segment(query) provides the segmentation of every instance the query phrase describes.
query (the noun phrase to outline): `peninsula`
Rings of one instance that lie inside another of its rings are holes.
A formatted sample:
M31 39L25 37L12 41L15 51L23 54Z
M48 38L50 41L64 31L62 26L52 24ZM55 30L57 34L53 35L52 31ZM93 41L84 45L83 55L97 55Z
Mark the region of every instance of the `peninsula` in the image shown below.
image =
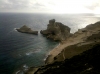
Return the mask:
M37 35L38 33L38 31L34 31L30 28L25 25L21 27L22 28L16 29L18 32L24 33L33 34Z

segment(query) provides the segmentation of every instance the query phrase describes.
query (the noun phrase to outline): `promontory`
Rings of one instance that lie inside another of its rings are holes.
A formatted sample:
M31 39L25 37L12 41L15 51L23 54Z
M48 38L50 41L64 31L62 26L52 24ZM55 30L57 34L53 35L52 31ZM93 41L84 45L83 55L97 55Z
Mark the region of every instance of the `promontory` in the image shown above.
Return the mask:
M48 38L50 38L54 40L58 40L61 41L59 45L49 52L49 54L45 62L45 65L37 67L31 67L26 70L23 70L24 74L100 74L100 43L100 22L98 22L91 24L88 25L84 28L80 29L76 32L72 34L70 32L70 28L68 26L64 25L60 22L55 22L55 19L51 19L53 20L49 20L49 23L46 30L41 30L41 34L45 35ZM19 29L16 29L20 32L27 33L32 33L33 31L25 25Z
M50 51L49 56L46 61L45 60L46 65L40 67L32 68L34 67L29 68L25 74L100 74L100 67L99 69L100 65L100 22L95 22L97 23L91 24L89 25L84 28L80 29L71 36L70 36L66 39L62 42L64 43L60 43L60 45L55 48L54 49ZM50 39L53 35L54 36L53 40L54 39L56 34L59 34L59 37L60 35L62 40L64 38L61 36L70 35L69 30L70 32L70 28L68 28L68 33L65 33L65 35L62 34L62 31L60 27L59 28L59 30L55 28L52 29L51 26L57 25L58 26L56 27L60 26L55 23L55 20L51 20L48 22L50 22L48 26L47 30L42 31L40 32L47 35L45 36L50 36ZM64 28L63 29L64 31Z

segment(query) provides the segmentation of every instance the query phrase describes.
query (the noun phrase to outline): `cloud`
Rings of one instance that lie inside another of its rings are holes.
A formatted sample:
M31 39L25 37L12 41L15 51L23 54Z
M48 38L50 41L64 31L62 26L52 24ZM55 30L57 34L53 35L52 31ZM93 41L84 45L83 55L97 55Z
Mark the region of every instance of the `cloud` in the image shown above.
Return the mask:
M20 2L17 0L0 0L0 9L3 10L8 10L8 11L12 9L20 9L24 7L24 8L27 7L28 2L27 4L26 0L25 1L21 0L20 1Z
M0 8L5 10L6 9L10 10L11 9L15 9L24 8L28 6L28 4L26 0L25 1L21 0L20 1L16 0L0 0Z
M100 0L94 0L92 3L85 6L86 8L92 11L92 13L96 14L100 14Z
M90 5L86 6L87 8L91 10L95 10L96 8L100 7L100 3L96 2L98 3L94 3Z
M46 11L47 10L46 3L47 5L47 1L45 0L40 0L42 1L38 0L0 0L0 11L2 12L3 11L8 12L6 11L10 12L9 11L13 12L11 11L16 12L26 12L24 11L29 12L38 12L42 10Z
M39 13L43 12L47 12L50 13L48 12L58 13L56 12L63 13L68 13L66 12L70 13L72 13L76 12L74 13L83 12L91 12L95 10L99 10L100 5L100 1L98 0L0 0L0 12L41 12Z

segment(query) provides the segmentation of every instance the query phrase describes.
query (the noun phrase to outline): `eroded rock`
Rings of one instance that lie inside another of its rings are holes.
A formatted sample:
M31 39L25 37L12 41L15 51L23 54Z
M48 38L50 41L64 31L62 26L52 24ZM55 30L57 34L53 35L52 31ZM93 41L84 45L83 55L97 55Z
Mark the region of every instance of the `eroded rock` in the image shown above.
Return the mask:
M49 20L49 24L47 25L47 29L45 30L41 30L40 33L44 35L48 38L50 38L54 40L57 40L62 41L69 37L71 35L70 32L70 28L69 27L65 25L60 22L55 22L55 19L51 19L53 20Z
M39 31L34 31L30 28L25 25L20 28L15 30L19 31L18 32L31 34L36 34L37 36L38 32Z

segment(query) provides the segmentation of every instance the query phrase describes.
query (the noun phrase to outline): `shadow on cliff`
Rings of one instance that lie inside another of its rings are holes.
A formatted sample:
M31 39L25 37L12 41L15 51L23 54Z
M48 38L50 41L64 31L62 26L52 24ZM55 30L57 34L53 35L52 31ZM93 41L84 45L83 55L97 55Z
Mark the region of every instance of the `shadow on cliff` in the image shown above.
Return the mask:
M39 69L35 74L100 74L100 67L99 69L100 65L100 43L95 44L92 48L88 49L90 50L85 51L79 55L77 55L73 57L70 59L66 59L65 61L61 62L55 62L55 63L44 66L43 66L40 68Z

